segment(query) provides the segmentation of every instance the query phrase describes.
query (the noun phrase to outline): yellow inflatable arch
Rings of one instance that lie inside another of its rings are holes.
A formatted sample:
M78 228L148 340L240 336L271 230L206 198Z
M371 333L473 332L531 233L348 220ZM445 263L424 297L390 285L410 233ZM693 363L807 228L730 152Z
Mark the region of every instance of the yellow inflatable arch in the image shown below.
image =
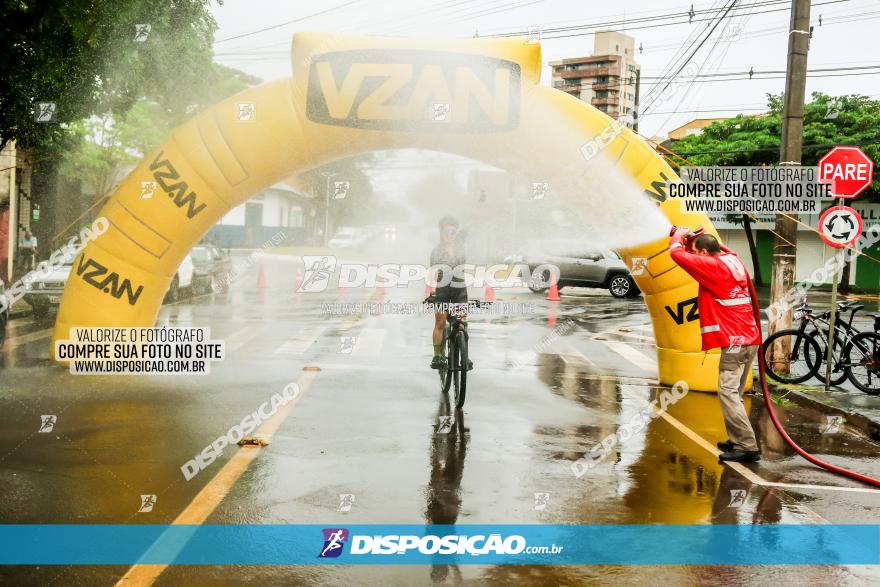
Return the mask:
M676 179L673 171L653 149L627 128L620 132L608 116L566 93L538 84L541 70L540 47L517 39L479 39L451 41L356 37L301 32L295 36L292 52L294 76L249 89L206 110L180 127L124 180L100 213L111 223L107 232L84 248L65 289L52 340L67 340L71 326L153 326L171 278L188 251L226 212L277 181L334 160L374 150L414 147L456 153L509 169L511 145L525 145L545 133L548 118L564 118L570 131L554 137L553 164L568 169L584 169L583 145L600 136L603 140L602 155L633 178L673 224L713 228L705 214L682 214L677 203L666 199L665 182ZM643 246L620 252L630 267L633 257L647 258L647 269L635 277L653 319L661 383L671 384L684 379L692 389L715 391L719 354L701 352L695 283L670 260L665 238ZM78 269L85 265L130 286L123 294L99 286ZM450 117L445 125L438 125L428 116L432 103L450 103ZM141 182L156 182L158 188L153 198L141 199ZM252 120L243 123L238 115L242 103L254 105ZM528 175L529 161L519 158L515 165ZM534 165L541 165L543 153L535 152ZM393 99L406 86L406 100Z

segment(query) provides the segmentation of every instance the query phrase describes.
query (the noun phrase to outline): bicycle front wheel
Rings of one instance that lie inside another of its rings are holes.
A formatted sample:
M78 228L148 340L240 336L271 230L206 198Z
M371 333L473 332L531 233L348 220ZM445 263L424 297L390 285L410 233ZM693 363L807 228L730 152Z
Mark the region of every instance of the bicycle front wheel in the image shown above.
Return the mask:
M452 381L454 390L455 408L460 409L464 406L466 391L466 384L468 368L468 354L467 339L464 332L458 331L454 336L452 348L452 363L451 367L452 375Z
M801 383L811 378L817 373L822 362L821 357L821 351L817 342L813 339L804 335L797 330L779 330L764 341L762 351L764 355L768 376L779 382L792 384ZM773 357L773 345L778 342L781 346L781 353Z
M441 346L441 356L447 359L447 367L439 369L438 372L440 379L440 383L441 393L446 394L450 389L452 378L452 370L449 369L450 363L448 350L450 345L449 333L451 328L447 325L444 330Z
M860 390L868 394L875 395L880 394L880 334L873 332L863 332L853 337L846 349L844 361L847 375L852 383Z

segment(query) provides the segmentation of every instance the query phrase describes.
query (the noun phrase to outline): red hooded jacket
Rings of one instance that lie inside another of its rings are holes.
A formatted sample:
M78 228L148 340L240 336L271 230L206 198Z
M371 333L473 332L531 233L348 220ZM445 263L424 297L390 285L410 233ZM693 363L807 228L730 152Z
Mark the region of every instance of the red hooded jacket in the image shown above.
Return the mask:
M747 270L737 255L725 252L712 256L700 256L686 250L683 234L670 239L670 255L674 261L699 283L698 304L703 350L733 346L756 345L760 343L759 331L755 323L747 281Z

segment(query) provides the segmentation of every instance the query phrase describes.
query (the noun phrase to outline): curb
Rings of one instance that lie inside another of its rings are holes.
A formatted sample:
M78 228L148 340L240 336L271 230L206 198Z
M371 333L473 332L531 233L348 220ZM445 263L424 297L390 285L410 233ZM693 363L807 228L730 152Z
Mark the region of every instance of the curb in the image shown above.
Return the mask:
M827 404L813 397L803 394L800 390L768 384L771 393L781 395L799 405L815 409L826 414L843 416L846 424L861 432L874 441L880 442L880 422L871 419L863 414Z

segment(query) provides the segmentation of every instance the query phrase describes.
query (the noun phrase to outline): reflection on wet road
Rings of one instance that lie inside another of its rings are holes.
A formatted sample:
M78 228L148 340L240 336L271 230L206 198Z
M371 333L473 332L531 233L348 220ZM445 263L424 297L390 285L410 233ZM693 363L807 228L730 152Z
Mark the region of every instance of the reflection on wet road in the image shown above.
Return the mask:
M756 397L745 399L763 449L763 460L743 473L719 463L709 448L726 435L715 395L693 392L614 446L606 458L578 479L570 464L627 424L665 389L658 385L650 325L641 299L617 300L598 290L567 290L561 302L551 303L524 289L497 292L500 301L532 302L534 314L470 316L471 356L474 362L464 414L455 414L438 390L437 377L430 369L430 315L334 315L321 305L341 300L368 301L377 292L363 290L294 294L295 264L279 257L264 258L268 288L256 289L256 266L226 293L200 297L163 308L160 324L210 326L212 338L224 338L229 356L204 377L74 376L47 362L49 325L18 319L11 323L9 344L2 353L0 479L5 490L0 512L3 523L172 523L202 491L219 487L216 475L239 449L257 453L207 518L207 523L351 524L578 523L698 523L702 524L857 523L878 518L880 496L808 465L782 444ZM168 567L154 584L376 585L467 584L557 585L596 582L699 584L799 583L848 584L877 579L877 570L863 567L562 567L451 565L426 566ZM311 366L318 367L310 389L287 414L267 448L230 449L189 482L179 467ZM805 448L830 461L877 476L880 472L878 446L844 427L830 432L821 414L786 405L780 406L787 429ZM15 585L69 584L112 585L129 569L127 567L5 568L0 577ZM421 290L388 290L385 300L418 302ZM57 416L51 432L39 432L42 414ZM152 512L139 512L143 495L157 496Z

